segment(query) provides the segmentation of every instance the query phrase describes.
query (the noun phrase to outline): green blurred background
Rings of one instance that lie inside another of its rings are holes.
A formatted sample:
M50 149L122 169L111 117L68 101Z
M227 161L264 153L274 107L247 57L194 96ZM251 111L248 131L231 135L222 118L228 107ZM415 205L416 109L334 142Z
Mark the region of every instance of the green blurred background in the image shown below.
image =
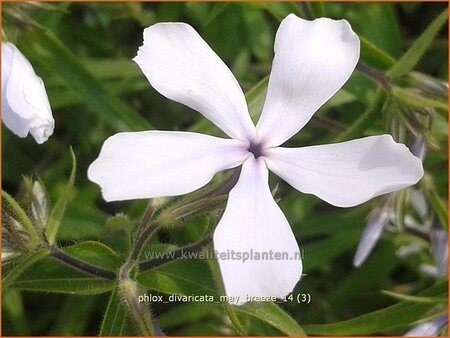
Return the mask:
M264 84L257 86L270 72L275 34L281 19L291 12L303 17L302 7L297 3L62 3L42 6L2 3L4 37L16 44L31 62L46 85L56 124L54 135L44 145L38 146L31 138L19 139L6 128L2 129L3 174L2 179L3 189L18 197L23 194L22 175L39 178L44 182L53 202L62 194L70 172L69 146L73 146L78 162L75 195L65 216L58 239L63 246L97 238L109 216L123 211L135 220L141 217L146 201L106 203L101 198L99 187L87 180L86 173L89 164L96 158L105 139L117 132L135 130L192 130L221 135L213 125L188 108L165 98L152 89L136 64L131 61L142 42L143 29L157 22L178 21L190 23L232 70L245 92L253 90L247 98L255 115L259 114L264 97ZM279 182L280 205L290 222L304 255L304 277L293 293L310 293L310 304L283 303L283 308L300 324L322 324L346 320L397 303L394 298L379 293L383 289L413 294L435 283L435 279L422 272L419 267L421 263L432 263L428 245L406 233L385 233L371 256L361 268L354 269L352 260L360 235L377 200L349 209L335 208L312 196L299 193L283 182ZM11 289L3 294L3 335L97 335L109 295L82 296L15 291ZM310 9L314 15L348 20L357 34L394 60L398 59L435 18L447 7L447 3L312 3ZM333 141L364 112L374 95L376 83L356 71L350 80L336 96L317 112L316 117L288 145L293 146L320 144ZM221 305L189 304L155 304L152 309L167 335L214 335L235 334ZM433 124L432 141L424 166L431 176L441 198L446 202L448 182L447 116L439 113ZM448 71L448 38L445 27L415 69L446 82ZM161 231L159 242L182 246L200 239L204 217L173 231ZM279 331L253 318L243 315L249 335L278 335ZM388 132L388 109L384 109L363 136ZM419 244L420 253L401 259L395 254L401 246L412 243ZM382 72L388 68L363 50L361 62ZM407 328L400 326L377 334L403 334ZM200 280L212 279L207 268ZM135 334L133 326L128 324L128 334ZM272 177L272 187L279 181Z

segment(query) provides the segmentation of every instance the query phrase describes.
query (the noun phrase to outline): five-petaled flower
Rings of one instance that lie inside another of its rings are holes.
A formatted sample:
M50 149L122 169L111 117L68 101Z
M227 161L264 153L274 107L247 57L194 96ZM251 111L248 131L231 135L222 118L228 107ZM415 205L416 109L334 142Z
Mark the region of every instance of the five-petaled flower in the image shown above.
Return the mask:
M30 133L39 144L44 143L53 134L54 126L54 121L44 84L41 78L36 75L32 66L22 53L18 50L16 46L8 42L2 42L2 118L3 122L12 132L20 137L25 137Z
M351 75L359 59L359 40L346 20L337 21L326 18L306 21L291 14L283 20L276 35L275 52L265 103L256 128L249 116L244 95L233 74L191 26L183 23L159 23L145 29L143 45L134 59L155 89L168 98L184 104L198 111L232 138L226 139L189 132L153 131L119 133L109 138L104 144L98 159L89 167L88 177L101 186L104 198L108 201L173 196L189 193L207 184L217 172L242 165L239 180L230 192L225 211L214 233L214 246L217 251L254 252L286 252L290 258L282 260L225 260L218 258L227 294L239 298L238 304L244 303L247 296L273 296L282 297L292 291L302 274L302 262L292 258L298 256L299 247L286 218L272 197L268 183L269 169L299 191L313 194L333 205L343 207L355 206L377 196L415 184L423 175L422 163L404 145L395 143L390 135L372 136L336 144L291 148L279 147L300 130L320 107L338 91Z

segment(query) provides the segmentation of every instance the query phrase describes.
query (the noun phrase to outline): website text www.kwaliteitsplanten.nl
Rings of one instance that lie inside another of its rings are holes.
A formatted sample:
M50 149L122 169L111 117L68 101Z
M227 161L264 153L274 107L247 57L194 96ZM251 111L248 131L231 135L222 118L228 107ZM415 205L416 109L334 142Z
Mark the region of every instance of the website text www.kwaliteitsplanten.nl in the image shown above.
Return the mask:
M303 251L299 251L292 253L284 251L275 251L271 250L267 251L259 251L251 249L246 251L238 251L230 249L225 251L211 250L196 251L179 249L174 251L166 252L160 252L148 251L144 252L145 260L166 260L168 261L176 259L194 259L207 260L212 259L240 261L244 262L249 261L271 261L302 260L303 256Z

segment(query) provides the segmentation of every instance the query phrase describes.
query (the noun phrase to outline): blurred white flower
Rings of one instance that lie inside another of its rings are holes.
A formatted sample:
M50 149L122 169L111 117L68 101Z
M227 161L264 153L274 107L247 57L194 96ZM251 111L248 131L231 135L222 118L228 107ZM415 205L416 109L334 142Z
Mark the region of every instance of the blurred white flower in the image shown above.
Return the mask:
M301 192L313 194L333 205L343 207L355 206L377 196L415 184L423 175L422 163L403 145L395 143L390 135L373 136L336 144L294 148L279 147L299 131L319 108L339 90L351 75L359 59L359 40L347 21L322 18L311 21L301 19L291 14L283 20L276 35L274 59L264 107L256 128L250 118L244 94L233 74L192 27L182 23L162 23L153 25L144 31L144 42L135 60L154 88L168 98L184 104L198 111L232 138L226 139L188 132L152 131L116 134L105 141L98 159L89 167L88 177L101 186L104 198L109 201L179 195L191 192L207 184L217 172L242 165L240 178L229 194L227 206L214 234L214 247L219 252L236 252L242 255L252 252L283 254L281 258L254 260L235 260L218 257L227 295L236 297L234 303L243 304L248 296L271 296L282 297L291 292L301 276L302 270L298 244L286 218L273 198L268 183L269 169Z
M35 139L37 143L42 144L52 135L54 127L54 121L44 84L41 78L37 76L31 64L19 50L12 43L6 42L2 42L2 118L3 122L12 132L20 137L25 137L30 133Z
M416 326L405 334L405 336L416 337L433 336L437 336L439 332L444 326L448 324L448 314L445 315L435 320L423 323Z

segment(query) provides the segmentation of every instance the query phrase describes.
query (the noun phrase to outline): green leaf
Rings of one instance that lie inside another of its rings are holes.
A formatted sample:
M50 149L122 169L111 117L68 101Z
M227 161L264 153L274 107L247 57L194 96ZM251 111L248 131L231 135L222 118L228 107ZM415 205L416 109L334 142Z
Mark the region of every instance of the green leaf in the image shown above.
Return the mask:
M8 288L17 278L34 264L40 260L44 258L49 255L49 251L45 249L41 250L36 252L31 253L27 253L20 257L18 262L14 263L13 262L14 266L10 271L3 269L3 274L2 285L4 289Z
M332 259L337 256L341 255L343 253L348 251L356 246L361 233L361 229L349 229L344 232L335 233L334 235L313 243L304 245L303 248L305 253L304 266L305 271L310 271L322 267ZM325 251L324 248L328 248Z
M401 48L402 44L400 30L396 16L396 12L391 3L383 3L372 2L364 4L359 4L359 9L358 14L354 21L356 21L353 28L359 33L363 35L376 46L387 52L390 55L397 57L401 56L402 50Z
M23 290L60 293L64 293L86 295L102 293L112 290L114 286L114 281L90 276L64 264L52 257L48 257L35 264L18 278L11 286L11 287ZM70 247L64 248L63 251L72 257L84 262L100 268L112 271L117 271L123 263L122 259L113 251L105 245L98 242L88 241Z
M187 295L208 295L217 297L210 271L205 263L199 260L179 260L161 267L143 272L139 274L137 279L144 287L164 293L168 294Z
M394 65L396 61L392 57L374 45L364 37L360 36L361 46L361 58L367 64L378 68L384 70L388 69Z
M38 278L38 277L31 279L17 281L11 286L14 288L20 290L49 293L47 292L57 293L87 295L93 295L107 292L112 290L114 286L113 282L108 280L92 277L62 277L59 275L52 278Z
M71 198L74 185L76 170L76 158L72 148L70 148L70 152L72 159L72 168L70 177L66 188L62 196L61 196L52 210L49 217L46 232L45 230L45 235L49 244L54 244L59 227L67 206Z
M49 335L54 336L79 336L83 334L90 323L91 318L95 315L94 312L99 299L91 296L87 297L86 296L68 295L63 305L58 312L58 315L51 328Z
M397 62L386 74L389 78L397 78L402 76L408 73L414 68L421 58L431 45L435 37L442 28L447 21L448 15L448 11L446 8L430 25L419 37L412 45L409 49Z
M417 303L413 304L409 301L405 301L389 307L347 320L330 324L322 324L304 325L303 327L308 335L322 335L326 336L347 335L365 335L382 333L392 329L404 327L426 316L429 311L435 306L435 304L425 303ZM419 296L426 297L447 297L447 281L439 283L420 293Z
M168 329L184 325L188 325L193 322L198 321L208 321L207 317L216 314L222 314L222 312L219 304L203 303L195 303L182 303L171 308L160 315L157 319L159 323L164 329Z
M265 77L246 93L246 98L250 115L254 123L257 119L262 111L265 100L267 89L269 78L269 76L265 76Z
M284 311L274 303L248 303L242 306L236 306L235 308L238 313L242 313L256 318L272 326L288 336L304 336L306 335L304 331L296 321Z
M4 327L2 334L6 336L31 336L29 325L29 321L27 320L24 303L24 298L20 291L9 289L8 291L2 293L2 321L10 323L6 330L6 325L2 326Z
M106 122L114 130L123 131L151 129L150 123L131 107L107 91L105 87L94 77L63 42L55 35L50 30L43 34L38 34L32 38L44 48L38 49L36 45L36 52L40 52L41 57L40 59L43 66L51 67L52 72L58 72L71 88L84 99L83 101L92 112L98 115L101 120Z
M445 297L425 297L408 295L394 292L386 290L382 290L381 292L386 295L394 298L400 300L412 302L417 303L430 303L434 304L439 303L447 303L449 298Z
M126 307L124 303L121 298L119 288L115 287L110 297L108 305L104 315L99 334L99 336L120 336L122 335L127 318L127 312Z
M111 247L115 249L115 251L120 253L125 256L130 250L132 243L132 236L131 231L132 227L132 223L127 215L122 214L118 214L108 219L98 236L100 240L106 243Z
M109 247L102 243L94 241L86 241L63 249L66 253L75 258L79 260L104 269L112 271L116 271L119 270L123 263L123 259L118 255Z
M48 257L35 264L18 278L11 286L16 289L39 292L46 292L73 294L88 295L103 293L112 290L114 286L114 282L109 280L88 276L56 261L52 258Z

